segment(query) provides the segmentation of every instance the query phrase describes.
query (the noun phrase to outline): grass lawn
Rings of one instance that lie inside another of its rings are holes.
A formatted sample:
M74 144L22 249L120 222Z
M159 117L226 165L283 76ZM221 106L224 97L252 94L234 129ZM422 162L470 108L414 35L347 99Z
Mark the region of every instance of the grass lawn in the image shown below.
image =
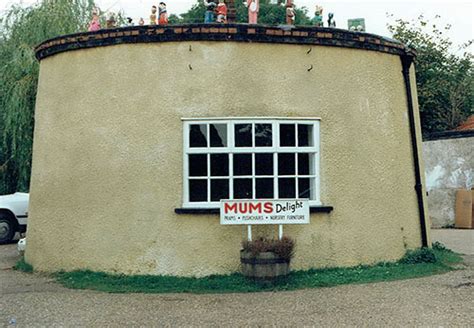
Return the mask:
M335 286L345 284L356 284L407 279L443 273L454 270L453 265L462 261L460 256L438 244L431 249L426 248L408 252L400 261L381 263L369 266L360 266L348 268L335 268L294 271L287 277L272 283L249 280L238 273L227 275L215 275L199 278L146 275L122 275L84 270L68 272L62 272L54 274L58 282L69 288L78 289L88 289L116 293L181 293L185 292L196 293L220 293L274 291ZM17 263L17 269L22 270L25 266L25 261ZM26 264L26 268L31 268Z

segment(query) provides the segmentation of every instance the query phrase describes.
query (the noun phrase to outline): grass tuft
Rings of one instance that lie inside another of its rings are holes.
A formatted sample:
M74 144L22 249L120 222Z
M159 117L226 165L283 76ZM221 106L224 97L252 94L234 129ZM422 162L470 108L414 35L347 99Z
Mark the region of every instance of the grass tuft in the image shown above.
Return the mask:
M347 268L330 268L293 271L288 277L282 278L274 282L267 282L250 280L238 273L226 275L213 275L200 278L167 276L111 274L86 270L67 272L60 272L54 275L60 283L67 287L75 289L90 289L107 292L118 293L210 293L252 292L292 290L306 288L328 287L345 284L357 284L407 279L443 273L454 270L451 265L463 261L460 256L446 249L422 249L409 252L402 260L395 262L384 262L369 266L365 265Z
M33 266L25 261L24 257L23 257L14 265L13 269L19 271L25 272L28 273L32 273L34 270Z

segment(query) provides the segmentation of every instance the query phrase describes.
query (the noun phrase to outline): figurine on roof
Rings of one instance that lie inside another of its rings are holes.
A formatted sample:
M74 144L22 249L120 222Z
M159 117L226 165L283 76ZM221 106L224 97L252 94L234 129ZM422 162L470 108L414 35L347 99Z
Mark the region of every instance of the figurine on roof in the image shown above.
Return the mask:
M219 0L219 4L217 6L216 10L217 18L217 22L220 23L226 23L227 19L227 7L225 3L225 0Z
M159 17L158 24L161 25L167 25L168 23L168 17L167 12L166 5L164 2L160 2L158 7L159 13Z
M138 23L139 26L143 26L145 23L143 18L141 16Z
M97 31L101 29L101 27L99 17L99 10L98 8L94 8L92 12L92 19L89 25L88 30L88 31L92 32L93 31Z
M248 9L248 23L251 24L257 24L259 9L259 0L248 0L243 3Z
M334 14L333 13L329 13L328 16L328 27L336 27L336 23L334 19L332 18L334 18Z
M216 7L216 3L212 1L208 2L207 0L204 0L204 4L206 7L206 9L204 23L210 23L214 22L214 11Z
M112 11L108 16L106 22L106 27L109 28L115 28L116 26L116 22L115 15Z
M157 21L157 15L156 17L157 7L153 5L151 11L150 20L149 25L155 25Z
M291 0L287 0L286 7L286 24L289 25L294 25L296 14L294 8L294 6Z
M316 26L319 27L323 27L323 10L322 6L317 5L315 9L315 15L312 19L312 23Z

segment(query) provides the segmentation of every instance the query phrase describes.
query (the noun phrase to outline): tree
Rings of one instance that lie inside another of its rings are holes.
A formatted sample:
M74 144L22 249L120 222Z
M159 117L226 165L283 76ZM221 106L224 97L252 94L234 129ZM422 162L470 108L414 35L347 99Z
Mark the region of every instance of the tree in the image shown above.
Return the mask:
M272 25L285 24L286 14L286 10L284 5L272 4L267 0L261 0L259 4L260 8L259 10L258 23ZM202 23L204 20L204 16L206 8L203 3L203 0L199 0L188 12L181 14L181 17L178 22L181 23ZM246 23L248 20L247 15L248 9L244 6L242 1L235 1L236 11L236 22L241 23ZM303 7L301 8L296 8L296 16L295 25L310 25L311 22L307 15L307 9Z
M94 0L45 0L37 5L25 8L17 5L12 6L0 21L0 186L0 194L9 193L17 191L28 191L31 165L35 104L39 65L34 55L34 47L44 40L60 35L82 31L86 30Z
M431 133L451 130L473 113L473 55L467 50L472 45L472 40L461 46L459 50L460 55L454 52L452 43L445 33L452 27L448 25L438 29L436 23L430 22L421 15L415 23L399 19L392 23L387 25L394 38L416 49L418 54L415 59L416 75L422 130L425 136ZM436 15L435 20L441 18Z

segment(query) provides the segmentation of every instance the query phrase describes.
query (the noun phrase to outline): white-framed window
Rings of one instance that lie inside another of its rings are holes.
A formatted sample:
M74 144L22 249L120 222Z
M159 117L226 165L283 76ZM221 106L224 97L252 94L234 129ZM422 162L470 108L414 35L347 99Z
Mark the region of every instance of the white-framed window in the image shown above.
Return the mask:
M183 118L184 129L183 174L183 208L217 208L221 199L285 199L306 198L310 200L310 205L320 205L320 181L319 177L320 155L320 122L318 118L231 118L187 119Z

